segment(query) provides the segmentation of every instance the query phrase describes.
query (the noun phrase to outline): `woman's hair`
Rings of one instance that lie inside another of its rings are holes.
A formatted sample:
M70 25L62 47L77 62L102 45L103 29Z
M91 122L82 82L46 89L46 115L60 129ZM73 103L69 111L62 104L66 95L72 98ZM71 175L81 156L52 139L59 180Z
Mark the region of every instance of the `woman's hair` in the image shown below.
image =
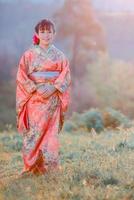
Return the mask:
M49 31L50 31L52 27L53 33L55 33L55 28L53 22L49 20L45 19L44 19L39 22L38 23L35 27L35 31L38 35L39 30L44 30L45 29Z

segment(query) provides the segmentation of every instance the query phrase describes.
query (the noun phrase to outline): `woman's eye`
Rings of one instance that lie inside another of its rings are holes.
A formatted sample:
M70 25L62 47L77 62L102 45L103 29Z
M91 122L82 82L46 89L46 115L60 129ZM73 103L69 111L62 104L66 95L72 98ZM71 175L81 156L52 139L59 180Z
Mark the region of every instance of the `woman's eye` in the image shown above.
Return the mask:
M47 33L45 34L50 34L51 32L52 31L48 32L42 32L44 31L40 32L41 33L45 33L43 34Z

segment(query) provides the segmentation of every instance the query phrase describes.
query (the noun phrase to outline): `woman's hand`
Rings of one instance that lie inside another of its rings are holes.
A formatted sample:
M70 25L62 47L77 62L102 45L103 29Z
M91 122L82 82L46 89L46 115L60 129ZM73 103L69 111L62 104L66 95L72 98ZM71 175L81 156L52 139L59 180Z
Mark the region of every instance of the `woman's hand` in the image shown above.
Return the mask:
M37 86L37 93L43 97L43 98L47 98L53 94L57 89L51 84L49 83L45 83L45 84Z

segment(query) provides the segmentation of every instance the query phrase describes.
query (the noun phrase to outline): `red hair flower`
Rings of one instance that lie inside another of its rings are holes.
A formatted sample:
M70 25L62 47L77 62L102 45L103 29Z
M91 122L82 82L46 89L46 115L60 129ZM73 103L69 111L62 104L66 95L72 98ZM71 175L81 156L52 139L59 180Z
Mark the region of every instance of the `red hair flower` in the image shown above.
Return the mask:
M38 45L40 40L39 39L35 34L33 37L33 41L34 45Z

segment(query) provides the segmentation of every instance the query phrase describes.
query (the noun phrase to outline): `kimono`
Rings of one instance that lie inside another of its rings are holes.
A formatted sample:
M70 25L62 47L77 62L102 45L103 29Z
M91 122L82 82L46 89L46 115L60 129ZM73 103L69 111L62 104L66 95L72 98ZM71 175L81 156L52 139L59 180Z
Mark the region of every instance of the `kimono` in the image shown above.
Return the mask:
M25 51L20 60L17 73L16 80L16 120L17 128L18 132L22 135L23 139L22 153L23 157L24 165L23 172L31 172L35 174L44 174L47 170L52 169L56 169L59 165L59 146L60 146L58 137L64 123L65 114L68 108L70 101L70 94L71 78L70 73L69 62L64 53L57 48L52 43L46 51L38 45L32 45L29 49ZM47 97L46 97L44 92L46 88L55 91Z

